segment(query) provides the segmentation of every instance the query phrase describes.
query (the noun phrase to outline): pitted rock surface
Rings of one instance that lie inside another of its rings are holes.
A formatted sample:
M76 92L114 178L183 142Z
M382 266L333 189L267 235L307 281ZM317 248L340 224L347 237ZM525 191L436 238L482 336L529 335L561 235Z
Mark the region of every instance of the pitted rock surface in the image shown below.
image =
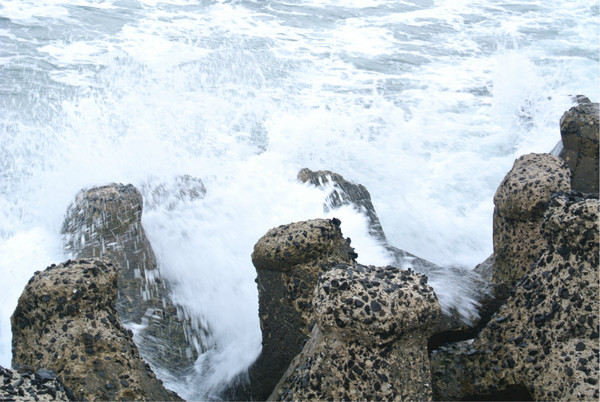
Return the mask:
M461 307L462 313L457 309L457 305L462 305L465 299L473 300L475 306L479 305L486 306L489 290L477 272L456 267L442 267L389 244L372 202L370 193L365 186L346 180L342 175L327 170L315 171L305 168L298 173L298 180L319 187L332 189L325 201L324 208L325 212L346 205L350 205L367 216L369 223L369 233L381 242L393 260L393 265L403 269L411 268L420 273L427 275L432 286L438 285L445 286L449 283L455 287L460 287L461 297L455 297L445 293L440 299L443 309L443 318L436 332L455 331L463 331L466 325L474 325L478 318L475 314L467 314Z
M572 184L573 190L588 193L599 193L599 114L599 103L591 103L587 98L578 105L572 108L563 115L560 121L561 136L563 148L559 156L565 160L573 172Z
M56 373L50 370L44 369L40 369L36 372L29 368L23 367L18 370L7 369L0 366L0 397L0 401L37 401L74 400L74 396L71 390L65 387L63 383L56 377Z
M82 259L48 267L45 271L35 273L23 291L11 320L13 336L13 366L31 366L36 370L41 367L55 371L58 377L73 393L76 399L99 400L143 399L156 400L181 400L176 394L166 390L140 356L132 338L132 334L121 325L115 306L117 299L117 271L109 261L94 259Z
M494 291L499 298L504 298L508 289L512 288L522 275L528 272L532 264L536 262L544 248L546 243L541 236L541 228L542 218L553 193L570 191L570 171L565 162L559 158L549 154L529 154L520 157L515 162L510 172L505 176L496 193L494 199L493 240L495 257L493 277Z
M599 234L600 204L597 198L584 198L582 194L570 194L553 196L544 220L542 233L547 245L537 263L518 283L515 291L470 346L459 351L440 350L431 356L437 397L441 399L456 399L471 395L487 394L514 385L524 385L534 400L598 400L599 356L599 259Z
M322 274L314 298L317 321L311 339L291 366L271 397L276 400L293 400L306 399L329 400L392 400L431 399L431 378L427 353L427 340L439 321L441 310L433 290L427 283L427 278L418 274L393 267L380 267L341 264Z
M201 330L192 325L190 320L182 319L184 313L172 302L170 284L162 278L158 269L155 256L141 223L143 200L139 191L132 185L113 184L79 192L69 208L63 229L66 247L76 258L104 257L109 258L118 269L118 295L117 308L121 321L146 325L142 330L138 331L140 350L145 359L152 364L175 373L179 373L191 369L199 352L196 345L201 345Z
M284 225L269 230L255 245L252 260L257 272L257 281L259 297L259 314L262 332L262 353L249 371L250 384L245 391L235 391L234 399L249 399L266 400L292 360L302 349L304 342L308 339L315 320L312 299L319 275L339 263L351 263L357 255L342 234L339 219L318 219Z

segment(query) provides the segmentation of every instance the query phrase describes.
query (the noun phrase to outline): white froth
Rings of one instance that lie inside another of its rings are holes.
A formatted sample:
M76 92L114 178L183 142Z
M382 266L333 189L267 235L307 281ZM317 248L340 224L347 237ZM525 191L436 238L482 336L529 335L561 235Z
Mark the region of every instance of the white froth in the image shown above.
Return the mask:
M5 0L0 7L0 68L0 218L0 290L5 296L0 313L0 364L10 366L10 316L24 284L33 272L66 258L60 249L60 227L67 207L79 189L118 181L140 186L152 179L168 182L185 173L202 179L208 191L204 199L145 210L143 222L165 276L176 284L174 296L194 319L210 327L213 335L204 341L211 347L196 363L197 372L188 378L163 378L187 399L204 398L249 365L261 349L255 274L250 258L254 243L272 226L324 216L337 216L364 264L387 265L388 258L379 244L366 235L366 218L348 207L325 214L322 205L326 192L297 182L296 174L303 167L331 170L367 187L390 244L438 264L471 268L492 253L492 195L517 156L529 152L549 152L559 140L558 120L579 93L598 101L598 6L581 1L538 2L477 0L443 1L339 0L288 2L160 0L124 1L58 0L47 2ZM443 303L454 304L467 315L472 312L472 301L460 293L460 283L434 283Z

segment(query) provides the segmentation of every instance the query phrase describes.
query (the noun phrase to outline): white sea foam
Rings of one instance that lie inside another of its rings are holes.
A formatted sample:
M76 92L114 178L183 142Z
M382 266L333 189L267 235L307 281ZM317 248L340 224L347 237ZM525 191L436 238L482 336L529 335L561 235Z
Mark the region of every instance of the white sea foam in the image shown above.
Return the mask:
M300 168L329 169L367 187L390 244L441 265L471 268L491 254L492 196L516 157L526 152L549 152L558 141L558 120L578 93L598 101L598 6L581 1L534 2L481 0L396 2L380 0L278 2L238 1L106 1L68 0L44 2L5 0L0 7L0 155L0 269L3 304L0 319L0 365L10 365L9 317L23 286L34 271L67 258L60 249L60 228L67 207L79 189L114 182L132 183L140 187L152 180L169 182L182 173L202 178L208 192L203 199L147 209L142 219L165 276L176 284L174 297L195 320L210 327L209 350L198 359L196 373L187 378L163 378L189 400L205 397L245 368L260 351L255 274L250 258L253 245L269 228L289 222L325 216L322 204L327 192L296 182ZM327 214L341 219L343 233L352 238L362 263L386 265L388 260L380 245L366 235L366 218L348 207ZM442 301L470 315L473 303L457 282L434 283Z

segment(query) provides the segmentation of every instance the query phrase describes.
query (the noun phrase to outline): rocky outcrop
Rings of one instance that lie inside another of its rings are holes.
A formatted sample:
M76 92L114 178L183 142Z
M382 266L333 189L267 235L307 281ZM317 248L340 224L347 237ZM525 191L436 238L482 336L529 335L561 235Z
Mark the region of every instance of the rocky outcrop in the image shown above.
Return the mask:
M478 319L477 310L487 310L485 302L490 300L489 296L489 287L479 274L470 270L451 266L442 267L389 244L372 202L370 194L364 186L347 180L341 175L328 171L315 171L305 168L298 173L298 179L302 182L325 188L329 185L331 192L327 195L324 205L324 211L333 210L344 205L350 205L365 214L369 223L369 232L375 239L379 240L388 253L395 266L404 269L413 269L418 272L427 275L432 286L451 286L460 288L461 292L446 293L438 295L440 303L443 308L443 315L436 332L440 334L437 338L432 340L432 347L451 338L465 338L464 331L471 333L468 327L475 324Z
M380 267L341 264L320 276L313 301L316 317L311 339L291 365L270 399L275 400L298 400L303 399L326 400L431 400L431 378L427 353L427 341L439 318L441 310L432 288L427 285L427 278L411 271L406 271L393 267Z
M570 191L570 172L565 162L559 158L549 154L528 154L517 159L511 170L502 181L494 197L493 237L494 251L494 265L492 279L495 296L501 300L505 298L508 292L524 274L528 273L545 248L546 242L541 235L543 216L553 193Z
M60 380L56 377L56 373L50 370L42 369L35 371L30 367L25 366L21 367L17 370L6 369L0 366L0 396L0 400L5 401L28 400L42 401L69 400L74 400L75 398L71 390L65 387Z
M340 229L340 221L335 218L331 220L319 219L285 225L269 230L255 245L252 260L257 272L257 280L259 299L259 312L262 334L262 350L259 357L249 370L249 384L245 390L239 389L234 392L233 399L249 399L266 400L294 357L301 351L304 344L308 339L315 321L313 301L313 293L320 275L338 263L351 263L356 256L348 241L344 238Z
M200 330L184 318L184 312L172 303L169 284L162 278L158 269L156 259L141 223L143 201L140 192L131 185L113 184L79 192L68 210L63 229L66 247L76 258L104 257L109 258L118 269L118 293L117 310L122 321L138 324L142 328L135 333L142 355L152 364L177 374L191 368L200 351ZM151 201L156 204L163 200L165 195L160 186L154 186ZM185 196L192 197L193 193L181 193Z
M566 194L556 194L549 201L540 232L545 244L535 264L521 277L505 303L472 343L450 345L435 352L431 357L436 397L443 400L459 399L475 395L482 396L517 387L535 400L595 400L599 398L598 383L599 373L598 322L599 300L599 234L600 204L597 198L585 198L583 194Z
M588 193L599 193L599 187L599 117L600 111L598 103L592 103L586 98L579 99L579 105L572 108L563 115L560 121L561 138L563 147L559 156L566 161L573 173L572 182L572 190Z
M140 356L132 338L132 333L121 325L116 309L118 273L115 267L107 260L91 259L82 259L51 266L42 272L36 272L23 291L11 320L13 336L13 367L29 366L36 370L41 367L55 371L59 379L71 390L76 399L97 400L181 400L176 394L166 390Z
M307 168L303 168L297 175L298 180L304 183L309 183L317 187L331 185L331 191L327 196L324 206L325 212L339 207L345 205L351 205L357 209L365 213L369 222L369 234L375 238L383 242L388 242L374 207L372 203L370 194L365 186L345 180L343 176L330 171L313 171Z

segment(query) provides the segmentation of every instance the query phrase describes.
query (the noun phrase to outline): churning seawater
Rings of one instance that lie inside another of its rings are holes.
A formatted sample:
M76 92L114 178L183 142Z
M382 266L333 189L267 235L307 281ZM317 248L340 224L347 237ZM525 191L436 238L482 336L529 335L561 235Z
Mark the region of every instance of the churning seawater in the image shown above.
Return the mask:
M571 96L581 93L598 102L599 3L594 1L456 0L284 0L280 1L138 0L0 0L0 321L0 364L10 366L10 318L22 289L34 271L70 258L63 250L60 230L66 209L80 189L112 182L131 183L141 188L149 183L168 183L182 173L202 178L207 190L206 198L189 202L169 202L145 210L143 221L165 276L175 284L175 299L199 322L211 328L207 352L200 357L190 378L164 378L168 385L190 400L207 396L250 364L261 350L255 272L250 260L253 245L270 227L323 216L324 191L298 183L295 176L302 167L331 170L367 187L391 244L436 263L472 268L492 253L492 195L517 156L530 152L549 152L559 140L558 118L573 104ZM366 218L349 207L327 214L341 219L343 233L352 238L361 263L380 265L390 261L380 246L366 235ZM438 285L435 290L450 302L472 310L472 300L462 300L460 287Z

